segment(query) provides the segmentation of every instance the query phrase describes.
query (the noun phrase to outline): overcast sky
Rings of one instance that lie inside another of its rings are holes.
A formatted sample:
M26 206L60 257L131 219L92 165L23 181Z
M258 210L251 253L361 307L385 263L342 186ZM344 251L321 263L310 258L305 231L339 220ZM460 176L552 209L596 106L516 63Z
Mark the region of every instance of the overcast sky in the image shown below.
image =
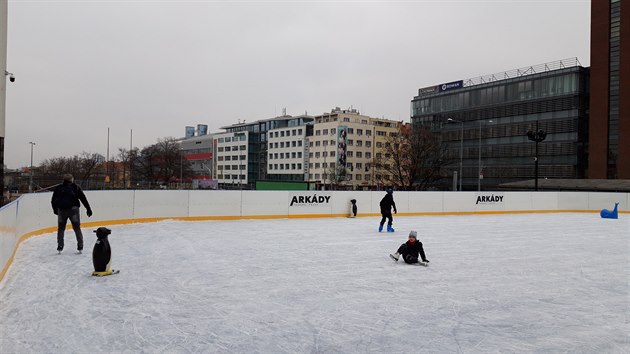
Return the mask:
M107 131L110 127L110 156L115 155L120 147L129 148L132 128L134 147L146 147L165 137L183 137L187 125L207 124L210 133L241 120L251 121L279 116L285 106L289 115L325 113L335 107L359 109L363 115L410 121L410 103L419 88L577 56L583 66L590 66L590 0L420 1L215 1L135 0L107 1L9 0L7 70L15 74L16 82L7 82L5 164L12 169L30 165L30 141L34 141L34 165L50 158L90 152L107 155Z

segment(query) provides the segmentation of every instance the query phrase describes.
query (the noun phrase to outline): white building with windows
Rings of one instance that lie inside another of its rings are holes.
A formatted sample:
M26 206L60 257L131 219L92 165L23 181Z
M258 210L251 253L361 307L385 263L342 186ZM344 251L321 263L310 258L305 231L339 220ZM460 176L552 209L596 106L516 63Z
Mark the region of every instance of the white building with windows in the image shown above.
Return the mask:
M246 186L248 183L248 131L234 132L213 134L214 140L215 171L214 172L219 184L228 184L235 188L239 186Z
M310 124L305 125L291 126L269 130L267 139L268 143L267 152L268 156L267 161L267 177L271 180L296 181L307 181L308 172L308 136L314 126Z

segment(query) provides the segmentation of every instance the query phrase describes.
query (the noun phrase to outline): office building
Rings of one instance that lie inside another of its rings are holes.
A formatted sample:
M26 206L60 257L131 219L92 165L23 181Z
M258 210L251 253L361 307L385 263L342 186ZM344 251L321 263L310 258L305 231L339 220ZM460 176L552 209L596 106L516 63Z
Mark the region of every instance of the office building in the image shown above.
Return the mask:
M621 136L630 137L630 72L630 3L619 0L591 1L591 68L590 113L588 179L630 179L630 144L622 141Z
M576 58L532 66L466 80L462 80L421 88L412 101L412 125L426 127L438 134L448 149L450 158L446 167L447 176L439 187L443 189L451 189L453 185L463 190L493 189L504 183L534 179L537 171L539 178L584 178L586 174L586 147L588 140L588 107L589 69L582 67ZM528 139L528 132L542 131L546 133L545 139L538 143ZM538 156L538 169L534 162Z

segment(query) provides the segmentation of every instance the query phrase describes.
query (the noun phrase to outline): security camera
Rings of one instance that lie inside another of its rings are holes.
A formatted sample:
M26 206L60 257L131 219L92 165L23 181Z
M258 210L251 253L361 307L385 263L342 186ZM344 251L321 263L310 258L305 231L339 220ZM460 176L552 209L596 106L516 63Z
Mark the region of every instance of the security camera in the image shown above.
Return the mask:
M15 81L15 77L14 77L13 73L11 73L5 70L5 76L9 76L9 78L10 82L14 82Z

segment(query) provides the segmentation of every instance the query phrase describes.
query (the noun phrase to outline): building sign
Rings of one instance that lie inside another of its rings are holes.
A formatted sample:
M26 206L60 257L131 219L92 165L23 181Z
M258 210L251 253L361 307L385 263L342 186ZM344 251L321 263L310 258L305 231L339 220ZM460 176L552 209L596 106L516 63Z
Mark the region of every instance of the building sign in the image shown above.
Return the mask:
M463 80L459 80L454 82L446 83L439 85L439 90L440 92L449 91L451 90L463 88Z
M439 86L435 85L436 86L432 86L419 89L419 93L418 91L419 96L427 95L439 92Z
M312 193L304 192L297 193L293 192L289 194L289 208L302 207L314 207L318 208L325 207L329 208L331 204L331 199L332 193L326 193L316 192Z
M337 141L336 174L337 178L341 171L345 171L347 164L347 136L348 126L339 126L337 130Z
M504 195L490 194L478 194L477 197L475 205L484 204L484 205L491 204L496 204L503 203L503 199Z

